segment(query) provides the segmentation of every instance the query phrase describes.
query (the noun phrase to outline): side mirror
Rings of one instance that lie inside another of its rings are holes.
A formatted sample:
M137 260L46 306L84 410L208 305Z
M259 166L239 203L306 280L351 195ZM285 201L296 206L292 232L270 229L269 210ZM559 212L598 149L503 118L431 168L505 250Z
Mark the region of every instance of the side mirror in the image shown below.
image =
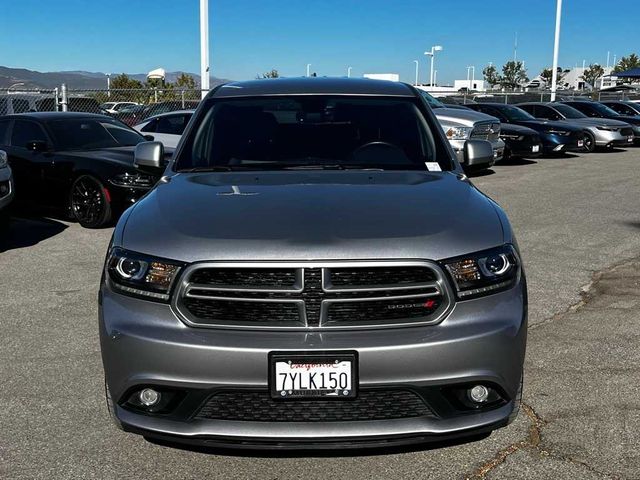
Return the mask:
M473 166L490 165L494 163L494 152L491 143L485 140L467 140L464 145L464 153L465 165L470 167Z
M147 135L143 135L143 136L146 140L151 142L152 140L153 142L155 137L153 135L145 134Z
M26 148L31 151L36 152L43 152L48 151L49 147L47 143L43 141L31 141L26 144Z
M164 148L162 142L142 142L136 145L134 156L134 166L141 169L162 170L165 168L166 164L164 157Z

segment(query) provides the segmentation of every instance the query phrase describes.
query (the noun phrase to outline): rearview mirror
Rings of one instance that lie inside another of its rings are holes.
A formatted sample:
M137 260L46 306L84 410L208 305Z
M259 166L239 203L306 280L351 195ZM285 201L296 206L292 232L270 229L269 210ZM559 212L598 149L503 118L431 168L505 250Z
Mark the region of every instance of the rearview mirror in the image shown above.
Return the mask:
M36 152L43 152L48 150L49 148L47 143L43 141L31 141L26 144L26 148L31 151Z
M162 142L143 142L136 145L134 156L134 166L138 168L144 169L161 170L165 168L166 164L164 157L164 148Z
M464 147L464 153L465 165L471 167L471 166L490 165L494 163L494 152L491 143L485 140L466 140Z

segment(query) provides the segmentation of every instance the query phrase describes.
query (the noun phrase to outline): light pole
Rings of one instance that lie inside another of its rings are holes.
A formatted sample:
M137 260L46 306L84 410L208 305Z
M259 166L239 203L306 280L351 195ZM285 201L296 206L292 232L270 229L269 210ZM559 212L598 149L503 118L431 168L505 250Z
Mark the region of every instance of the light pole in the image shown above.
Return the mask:
M306 66L306 76L309 77L310 77L310 69L311 65L309 62Z
M437 45L432 47L430 52L425 52L425 55L431 57L430 76L430 86L434 85L433 84L434 68L434 62L435 52L438 51L442 51L443 47L439 45Z
M200 32L201 66L201 95L203 99L206 95L210 87L210 69L209 46L209 31L208 0L200 0Z
M416 85L417 86L419 82L419 62L418 60L414 60L415 66L415 81L414 85Z
M437 86L437 76L438 70L434 70L434 86Z
M110 92L110 73L108 73L106 74L107 80L107 93L109 99L111 95Z
M552 102L556 100L557 83L558 73L557 71L558 65L559 45L560 41L561 16L562 12L562 0L557 0L556 20L555 33L554 47L553 64L552 76L551 95L550 99Z
M347 78L350 78L351 76L352 67L350 65L347 70Z
M470 91L472 89L472 85L475 81L475 66L468 66L467 69L468 70L467 75L467 79ZM472 73L471 81L470 79L470 70Z

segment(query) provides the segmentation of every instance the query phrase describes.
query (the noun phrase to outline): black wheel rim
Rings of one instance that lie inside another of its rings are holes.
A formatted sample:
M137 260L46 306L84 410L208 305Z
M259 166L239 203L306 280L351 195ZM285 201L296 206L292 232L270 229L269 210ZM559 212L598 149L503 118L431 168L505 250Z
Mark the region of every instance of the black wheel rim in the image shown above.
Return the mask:
M593 139L591 136L587 135L584 140L586 149L588 151L592 151L593 147Z
M101 188L96 182L88 178L81 178L73 186L71 197L71 206L73 213L78 221L82 223L90 224L94 223L101 218L104 208L104 200Z

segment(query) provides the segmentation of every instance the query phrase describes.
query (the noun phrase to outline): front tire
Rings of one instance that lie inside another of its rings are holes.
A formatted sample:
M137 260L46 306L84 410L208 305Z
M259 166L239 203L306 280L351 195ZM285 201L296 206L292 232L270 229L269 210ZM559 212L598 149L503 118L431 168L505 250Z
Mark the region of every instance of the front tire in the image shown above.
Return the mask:
M587 153L591 153L595 151L596 147L596 143L595 138L592 133L586 132L585 133L584 144L585 150Z
M69 203L72 217L82 226L86 228L99 228L109 223L112 217L110 201L107 191L101 181L90 175L82 175L75 180L72 185L69 196Z

